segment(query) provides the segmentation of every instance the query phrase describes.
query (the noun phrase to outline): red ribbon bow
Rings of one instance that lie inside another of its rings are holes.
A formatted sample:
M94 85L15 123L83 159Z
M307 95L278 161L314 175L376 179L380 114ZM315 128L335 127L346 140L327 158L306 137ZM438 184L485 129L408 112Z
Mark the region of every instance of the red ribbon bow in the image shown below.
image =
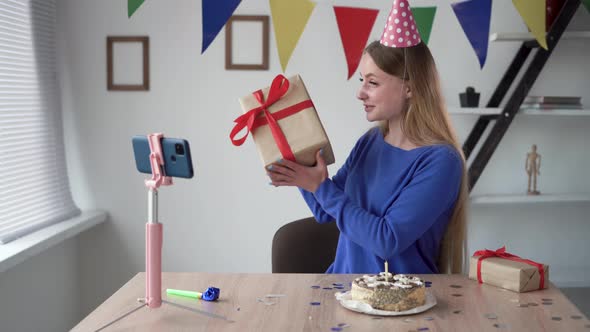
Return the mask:
M263 125L268 124L274 139L284 159L295 161L294 155L277 121L303 110L314 106L311 100L306 100L273 113L268 112L268 108L286 94L289 88L289 82L284 76L279 74L274 78L270 87L266 101L264 99L264 95L261 89L252 93L260 104L260 106L248 111L234 120L236 124L230 134L230 139L235 146L239 146L244 143L249 133L255 129ZM245 135L237 140L235 137L243 128L247 128ZM263 113L265 117L258 117Z
M519 262L522 262L534 266L538 269L540 277L540 283L539 289L544 289L545 283L545 276L544 269L543 265L528 259L524 259L520 257L506 252L505 246L494 251L490 250L480 250L475 252L472 256L479 256L477 266L477 274L478 282L482 284L481 268L482 260L491 257L497 257Z

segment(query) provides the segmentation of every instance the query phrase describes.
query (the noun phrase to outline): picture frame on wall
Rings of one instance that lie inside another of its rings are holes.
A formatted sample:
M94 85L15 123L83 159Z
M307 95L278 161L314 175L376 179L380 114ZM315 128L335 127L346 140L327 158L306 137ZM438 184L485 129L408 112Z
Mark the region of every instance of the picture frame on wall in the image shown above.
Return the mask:
M225 28L225 70L269 70L269 15L233 15L227 22Z
M149 36L107 36L106 40L107 58L107 90L118 91L146 91L150 88L149 65Z

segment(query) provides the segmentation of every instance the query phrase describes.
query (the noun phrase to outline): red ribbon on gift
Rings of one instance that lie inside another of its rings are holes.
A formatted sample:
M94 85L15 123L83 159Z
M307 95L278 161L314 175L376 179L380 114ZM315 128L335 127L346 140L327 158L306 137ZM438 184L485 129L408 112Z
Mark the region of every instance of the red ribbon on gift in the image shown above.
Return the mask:
M477 274L478 282L482 284L481 267L482 261L487 258L492 257L497 257L514 261L525 263L534 266L538 269L540 277L540 284L539 289L544 289L545 283L545 275L543 265L528 259L524 259L520 257L506 252L505 246L494 251L490 250L480 250L475 252L472 256L479 256L477 266Z
M294 155L283 132L278 124L278 120L287 117L303 110L314 106L311 100L306 100L273 113L269 112L268 108L286 94L289 88L289 82L284 76L279 74L274 78L270 87L266 101L264 99L264 95L261 89L252 93L260 104L260 106L250 110L234 120L236 124L230 134L230 139L235 146L239 146L244 143L249 133L260 126L268 124L276 144L284 159L295 161ZM234 138L243 128L247 128L246 134L242 137L238 139ZM264 114L264 117L259 117L260 114Z

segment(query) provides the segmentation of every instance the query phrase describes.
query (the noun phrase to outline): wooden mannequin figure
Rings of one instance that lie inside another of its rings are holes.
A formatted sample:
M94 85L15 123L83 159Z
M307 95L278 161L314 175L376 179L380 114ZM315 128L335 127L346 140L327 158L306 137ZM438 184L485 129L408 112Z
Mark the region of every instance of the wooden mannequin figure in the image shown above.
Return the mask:
M538 195L541 193L537 189L537 175L540 175L541 155L537 153L537 147L534 143L532 146L532 151L528 153L526 158L525 165L525 169L528 175L528 184L527 195ZM531 186L531 179L532 181L532 189Z

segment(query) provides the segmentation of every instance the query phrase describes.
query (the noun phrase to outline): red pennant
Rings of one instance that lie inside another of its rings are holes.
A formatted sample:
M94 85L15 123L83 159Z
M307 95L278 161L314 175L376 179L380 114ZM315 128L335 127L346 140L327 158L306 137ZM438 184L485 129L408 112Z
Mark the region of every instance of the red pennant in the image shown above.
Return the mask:
M348 78L349 80L357 69L363 52L379 11L372 9L334 6L334 9L341 38L348 66Z

